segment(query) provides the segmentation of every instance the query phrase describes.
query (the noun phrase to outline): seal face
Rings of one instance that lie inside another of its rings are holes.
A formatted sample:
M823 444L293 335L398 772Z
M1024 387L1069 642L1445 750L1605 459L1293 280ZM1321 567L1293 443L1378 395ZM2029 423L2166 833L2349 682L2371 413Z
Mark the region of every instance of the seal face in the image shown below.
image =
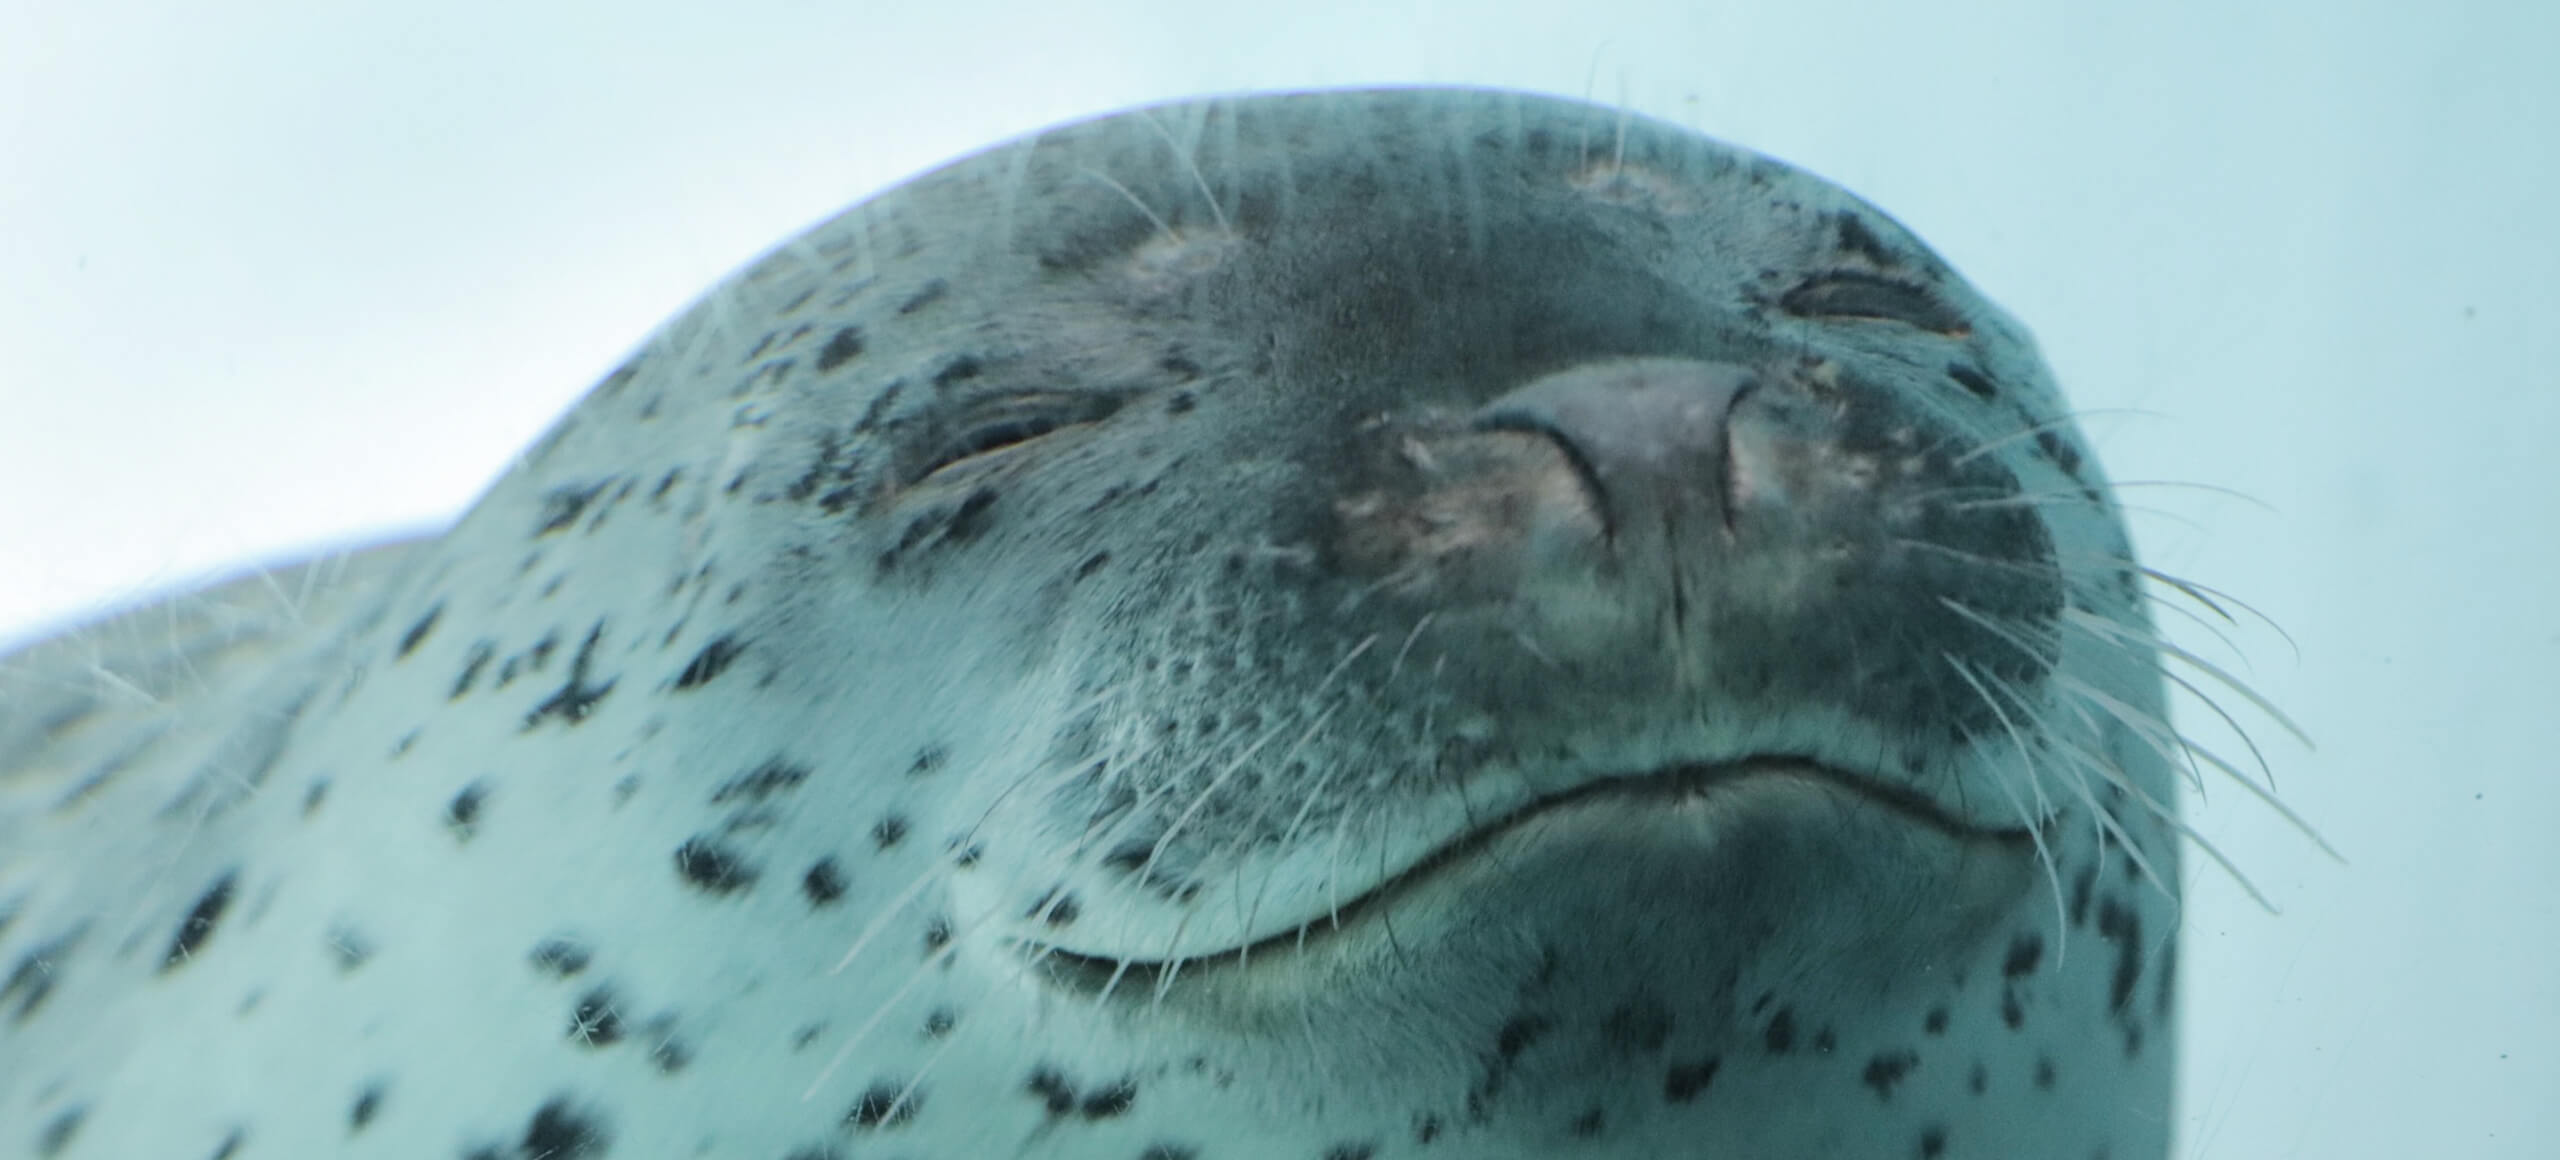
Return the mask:
M175 601L37 646L0 669L0 1155L1134 1158L2164 1156L2168 1137L2176 854L2161 677L2121 516L2028 336L1897 224L1837 188L1766 159L1618 111L1504 92L1404 90L1197 101L1066 126L957 163L849 211L755 263L650 340L445 535Z

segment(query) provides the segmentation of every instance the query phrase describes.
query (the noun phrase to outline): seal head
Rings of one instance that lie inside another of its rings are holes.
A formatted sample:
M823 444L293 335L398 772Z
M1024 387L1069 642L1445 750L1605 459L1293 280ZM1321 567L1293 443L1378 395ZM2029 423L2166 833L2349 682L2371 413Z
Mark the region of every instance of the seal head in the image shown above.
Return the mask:
M720 287L597 389L452 531L367 574L381 591L292 627L293 647L225 671L219 703L167 696L125 718L68 707L15 734L16 768L63 773L15 908L0 913L2 1121L47 1125L47 1157L204 1153L232 1132L286 1154L606 1156L676 1147L733 1156L1233 1160L1390 1157L2153 1156L2167 1149L2175 851L2161 679L2121 515L2027 334L1883 213L1790 167L1621 111L1509 93L1403 90L1195 101L1059 128L940 169L813 229ZM237 738L183 760L80 747L175 722Z

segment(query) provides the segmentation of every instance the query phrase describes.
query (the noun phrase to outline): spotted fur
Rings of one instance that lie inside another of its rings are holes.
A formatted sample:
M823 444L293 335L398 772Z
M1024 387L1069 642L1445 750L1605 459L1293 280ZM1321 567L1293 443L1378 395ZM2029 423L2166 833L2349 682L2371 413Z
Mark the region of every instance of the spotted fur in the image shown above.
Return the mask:
M1419 1157L2161 1157L2169 1134L2176 874L2162 686L2121 516L2028 336L1888 217L1786 166L1621 112L1510 93L1406 91L1198 101L1061 128L960 162L855 208L764 257L668 326L562 421L450 532L247 579L89 626L6 659L0 679L0 1156L583 1158L1230 1160Z

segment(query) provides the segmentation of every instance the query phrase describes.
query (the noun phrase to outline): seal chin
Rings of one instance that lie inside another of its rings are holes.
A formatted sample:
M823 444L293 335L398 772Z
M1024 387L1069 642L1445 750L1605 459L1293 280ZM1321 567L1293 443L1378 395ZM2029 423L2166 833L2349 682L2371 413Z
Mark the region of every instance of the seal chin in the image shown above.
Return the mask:
M1802 894L1802 902L1773 910L1820 926L1819 913L1870 907L1874 889L1852 881L1855 866L1898 867L1892 888L1956 903L1945 910L1956 917L2010 896L2032 877L2035 837L2030 829L1974 821L1900 782L1795 756L1760 756L1735 761L1686 764L1589 780L1468 829L1315 915L1268 925L1224 946L1170 956L1127 955L1059 940L1021 939L1016 948L1071 990L1106 992L1134 979L1149 981L1142 994L1186 980L1217 988L1242 975L1330 975L1383 954L1407 961L1438 934L1499 927L1577 937L1732 944L1747 941L1718 935L1741 911L1770 911L1770 900Z

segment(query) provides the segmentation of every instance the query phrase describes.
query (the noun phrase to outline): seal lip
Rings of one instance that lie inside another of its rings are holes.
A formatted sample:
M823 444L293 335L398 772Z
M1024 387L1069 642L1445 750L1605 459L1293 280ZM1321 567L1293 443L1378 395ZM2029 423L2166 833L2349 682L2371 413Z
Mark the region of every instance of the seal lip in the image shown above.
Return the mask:
M1392 904L1395 897L1483 852L1488 846L1540 819L1597 800L1681 799L1708 796L1747 782L1798 780L1838 790L1955 842L2017 848L2032 847L2036 834L2027 826L1996 826L1970 820L1918 789L1796 755L1761 755L1722 761L1678 763L1647 772L1603 776L1533 801L1460 834L1407 867L1375 883L1321 917L1297 923L1237 945L1196 954L1160 959L1131 959L1073 951L1054 944L1025 939L1015 945L1027 957L1072 982L1102 991L1124 977L1164 979L1206 970L1248 970L1253 960L1305 949Z

